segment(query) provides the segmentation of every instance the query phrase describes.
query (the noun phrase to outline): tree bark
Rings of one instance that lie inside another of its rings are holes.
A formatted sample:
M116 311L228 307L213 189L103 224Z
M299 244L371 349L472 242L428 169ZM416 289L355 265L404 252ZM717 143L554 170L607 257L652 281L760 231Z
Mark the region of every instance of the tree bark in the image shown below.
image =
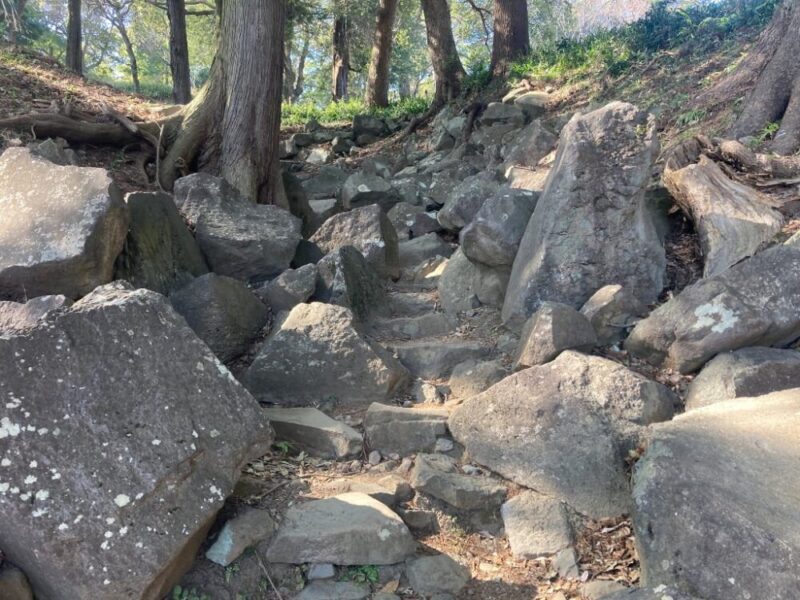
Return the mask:
M298 102L304 90L304 78L305 66L310 46L310 33L306 30L304 34L303 45L298 60L298 65L296 71L296 76L294 89L292 95L292 102Z
M294 89L295 75L291 57L293 46L293 37L287 34L284 43L283 81L282 92L282 101L291 103Z
M23 15L27 0L10 0L2 4L6 25L5 39L8 43L14 45L18 44L18 35L22 30Z
M170 27L170 38L169 42L170 52L170 65L173 89L173 101L178 104L187 104L191 99L191 82L189 56L186 22L186 13L185 0L167 0L167 11Z
M454 99L460 95L465 72L459 57L452 30L452 24L449 6L447 0L422 0L422 5L426 28L428 49L435 76L435 87L434 106L440 106Z
M348 86L350 62L348 33L349 25L347 17L343 15L334 16L333 37L332 89L332 97L334 101L345 99L348 97Z
M117 28L123 41L129 60L131 75L133 86L136 93L140 93L141 89L140 85L138 68L138 64L133 45L128 35L127 30L123 22L119 21L117 23Z
M68 29L67 34L66 65L69 70L79 75L83 74L82 22L81 15L81 0L69 0L68 7Z
M266 2L226 1L222 4L219 47L211 69L209 80L186 109L177 133L168 140L170 149L161 166L160 180L165 189L171 189L175 179L185 170L204 170L223 177L246 197L258 203L279 203L281 196L278 152L283 66L283 40L286 12L286 0L270 0Z
M398 0L380 0L378 11L369 67L365 102L367 106L376 107L388 107L389 76L391 57L393 28L398 6Z
M491 66L492 77L501 77L507 74L510 63L517 59L530 53L530 46L528 24L528 13L527 0L494 0L493 20L494 26Z

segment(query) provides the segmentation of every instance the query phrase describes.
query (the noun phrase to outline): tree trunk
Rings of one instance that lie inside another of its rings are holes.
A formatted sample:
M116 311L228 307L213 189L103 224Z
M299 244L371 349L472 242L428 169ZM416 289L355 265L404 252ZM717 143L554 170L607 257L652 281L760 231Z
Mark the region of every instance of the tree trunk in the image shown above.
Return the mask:
M744 108L728 134L735 138L757 134L768 124L780 121L781 125L772 143L772 150L780 154L791 154L800 144L800 51L800 0L787 0L784 4L777 8L772 20L747 56L734 73L709 92L717 94L723 98L739 94L746 89L750 89L744 103Z
M68 26L66 56L66 65L69 70L79 75L83 74L82 24L81 17L81 0L69 0L68 7Z
M294 90L295 76L291 56L293 45L293 37L287 34L284 44L284 51L282 99L285 102L291 102Z
M365 98L367 106L376 107L388 107L389 76L392 46L393 27L397 11L398 0L380 0L368 74L367 89Z
M10 0L7 2L3 3L4 14L6 22L6 27L5 38L8 43L14 45L18 44L18 34L22 31L23 15L27 0Z
M138 73L138 64L133 46L123 22L117 22L117 28L123 41L129 59L129 63L134 90L137 94L141 91Z
M173 94L173 101L178 104L187 104L191 99L191 82L188 43L187 37L185 0L167 0L167 10L170 27L170 38L169 42L170 52L170 66L172 78Z
M210 79L185 110L185 115L176 136L170 135L170 149L161 166L160 178L164 189L171 189L176 177L189 170L204 170L222 176L246 197L260 203L280 203L280 181L278 152L283 66L283 40L286 12L286 0L270 0L266 2L226 1L222 3L219 47L211 69Z
M439 106L454 99L460 95L465 72L459 57L453 34L450 10L447 0L422 0L422 5L426 27L428 48L435 77L435 89L434 106Z
M349 26L347 17L342 15L336 15L334 19L333 40L332 92L332 97L334 101L345 99L348 97L348 89L349 69L350 65L348 32Z
M494 0L494 7L493 16L494 28L491 64L492 77L502 77L507 74L510 63L517 59L530 53L528 14L527 0Z
M296 71L296 77L294 89L292 95L292 102L298 102L304 90L304 76L305 66L310 46L310 34L306 29L303 40L303 44L298 61L298 65Z

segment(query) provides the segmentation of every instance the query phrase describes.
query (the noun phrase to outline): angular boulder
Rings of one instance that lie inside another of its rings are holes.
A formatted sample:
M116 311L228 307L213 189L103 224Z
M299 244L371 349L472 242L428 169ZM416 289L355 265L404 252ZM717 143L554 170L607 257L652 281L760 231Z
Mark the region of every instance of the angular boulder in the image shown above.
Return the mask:
M531 491L525 491L505 503L501 509L505 529L514 557L532 559L547 555L552 555L572 545L575 537L566 507L562 502Z
M634 469L633 516L638 552L642 567L642 584L649 586L672 586L709 600L760 598L788 600L796 597L800 558L800 446L796 441L800 423L800 391L792 390L755 398L737 399L692 411L656 428L646 451Z
M458 231L471 222L485 202L497 192L499 183L486 173L468 177L453 187L448 188L443 208L438 213L437 220L443 228L452 231Z
M224 180L204 173L197 173L179 179L174 185L175 203L183 217L195 231L195 237L212 271L216 273L245 281L262 281L278 274L289 267L301 237L301 221L286 210L274 205L257 204L250 202Z
M377 272L383 276L396 278L399 274L398 238L395 230L385 213L375 204L332 216L324 223L309 240L327 254L345 246L353 246L365 257L367 261Z
M558 141L558 137L546 127L539 120L535 120L525 127L508 142L503 149L503 172L513 167L521 167L529 169L535 168L543 158L547 156L555 147Z
M297 305L267 339L244 377L244 383L257 399L283 405L308 406L332 398L344 404L372 401L389 397L406 383L409 374L402 365L380 346L365 339L354 323L353 312L343 307L314 302Z
M338 197L345 182L348 178L347 174L337 167L329 166L323 166L316 175L305 180L301 183L303 188L311 199L337 198Z
M450 258L438 282L438 289L442 306L447 313L456 313L476 308L482 304L497 307L502 305L508 280L509 272L507 267L491 268L471 261L464 252L463 248L459 248Z
M158 293L112 285L97 289L67 310L55 314L23 334L0 337L0 355L16 359L0 361L0 394L6 400L0 410L0 451L4 457L0 471L0 546L7 557L26 571L38 598L163 598L190 564L247 460L266 452L272 439L270 427L254 400Z
M62 295L75 299L87 294L97 286L111 281L115 260L122 249L129 222L128 212L118 189L104 169L56 165L31 153L25 148L9 148L0 157L0 274L0 299L21 300L44 295Z
M342 203L345 210L373 205L379 205L386 213L402 199L389 181L375 174L360 172L350 176L343 185L341 192Z
M668 389L609 360L567 351L548 364L524 370L504 379L483 393L466 400L450 417L449 426L454 438L465 447L472 459L511 480L555 499L563 500L580 512L593 518L621 515L627 511L630 502L625 460L627 451L637 446L644 425L670 418L674 410L675 397Z
M507 492L506 487L497 480L485 477L462 474L458 472L457 462L449 456L438 454L419 454L416 458L414 468L411 474L411 482L415 489L443 501L458 510L467 511L493 511L498 509L505 499Z
M544 301L557 301L578 308L599 288L608 284L619 284L629 289L635 297L646 303L655 301L663 286L666 264L665 253L645 199L651 168L659 149L654 117L630 104L614 102L599 110L574 116L562 131L557 155L545 189L529 222L514 263L502 315L504 323L517 330Z
M427 260L437 257L441 257L448 258L453 252L453 248L435 233L430 233L410 240L405 240L399 243L399 263L401 268L408 268L420 265Z
M687 288L654 311L634 328L625 345L631 353L655 365L671 368L687 373L697 370L717 354L750 346L785 346L800 337L800 315L794 307L800 305L800 247L776 246L760 253L712 277L704 278Z
M523 327L517 352L514 361L514 369L518 370L549 362L565 350L591 351L597 345L597 338L591 323L581 314L572 307L556 302L544 302L539 309L528 320Z
M439 594L457 594L470 580L470 570L447 555L441 554L433 556L421 556L408 560L406 564L406 575L411 586L414 591L427 597Z
M337 305L350 309L358 320L365 321L372 315L381 313L386 306L387 298L383 282L377 273L358 250L351 246L345 246L330 253L317 263L318 274L315 291L313 296L314 300Z
M318 267L313 264L308 264L296 269L289 269L271 281L264 284L259 288L255 290L255 294L276 313L290 309L300 303L306 302L315 292L318 275Z
M589 320L597 335L599 344L614 344L625 338L627 329L633 326L639 317L646 313L646 308L639 303L636 298L620 285L607 285L595 292L580 309L581 314Z
M441 409L409 409L377 403L372 403L366 413L364 419L364 427L367 442L371 450L378 450L385 455L395 453L405 456L419 452L432 451L438 438L446 434L448 413Z
M500 361L482 361L468 360L457 365L453 370L448 383L453 397L463 399L479 394L504 378L508 374Z
M269 420L275 433L276 439L289 442L297 448L315 456L337 459L361 454L363 447L362 436L351 427L328 416L316 408L285 408L273 407L265 410L265 415Z
M24 304L10 301L0 301L0 335L23 331L34 326L52 311L70 306L73 302L64 296L41 296L30 300Z

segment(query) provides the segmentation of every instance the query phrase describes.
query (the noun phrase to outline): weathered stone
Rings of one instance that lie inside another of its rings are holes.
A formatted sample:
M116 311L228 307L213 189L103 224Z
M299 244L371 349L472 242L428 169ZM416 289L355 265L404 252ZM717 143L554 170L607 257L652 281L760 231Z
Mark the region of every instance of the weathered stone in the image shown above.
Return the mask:
M439 151L452 149L455 145L456 141L454 137L449 134L448 132L443 130L434 136L433 143L433 151Z
M530 119L537 119L542 116L547 112L547 105L550 99L550 95L545 92L537 91L532 91L519 95L514 101L514 105L522 110L526 117Z
M240 556L248 548L267 539L276 530L276 525L269 512L263 509L245 508L242 512L226 522L220 531L214 543L205 553L205 557L209 560L224 567L228 566Z
M387 215L397 233L399 241L409 240L411 229L415 222L416 215L424 212L424 208L418 205L411 204L404 201L396 204L388 211Z
M348 177L347 173L335 166L323 166L316 175L307 179L302 182L302 186L310 198L315 199L335 198L339 196L343 186Z
M578 308L599 288L608 284L624 285L638 299L646 303L655 301L663 286L666 262L664 250L645 201L645 191L659 147L654 117L629 104L616 102L586 115L576 115L563 129L552 173L530 220L514 264L503 310L503 322L516 330L545 301L557 301Z
M386 294L382 280L357 249L351 246L345 246L325 256L317 265L318 273L317 283L313 298L320 301L349 308L358 320L364 321L371 315L382 312L386 304Z
M364 600L370 597L370 589L368 585L345 581L336 582L332 581L314 581L303 589L298 595L294 597L294 600Z
M72 165L75 166L79 165L78 155L75 151L67 147L67 142L61 138L49 138L42 141L29 143L27 147L32 154L43 158L57 165L66 166Z
M283 160L284 159L289 159L295 157L298 153L299 149L290 138L285 140L281 140L279 144L279 158Z
M408 376L407 370L381 347L366 340L354 325L353 313L345 307L314 303L297 305L280 325L267 339L245 375L244 383L258 399L284 405L311 405L331 397L342 403L371 402L378 398L388 398L406 383Z
M459 248L450 258L438 282L438 289L442 306L447 313L456 313L476 308L482 304L490 306L501 306L508 281L508 268L492 268L472 262L467 258L462 248Z
M577 579L580 575L580 567L578 563L578 555L573 547L567 547L556 553L551 563L553 568L558 572L560 576L566 579Z
M504 161L501 167L504 172L513 167L533 169L557 146L558 138L538 120L529 124L504 145L502 152Z
M275 407L266 409L265 413L271 424L275 433L276 439L289 442L297 448L315 456L338 459L359 455L363 448L362 436L351 427L328 416L315 408L279 408Z
M648 448L634 470L633 517L638 552L642 566L642 583L649 586L670 585L708 599L768 598L778 600L795 599L800 566L800 472L800 445L796 442L800 420L800 391L790 390L755 398L730 400L690 412L655 428Z
M582 587L582 594L589 600L600 600L611 594L618 593L626 590L626 586L619 582L612 580L595 580L584 584Z
M423 212L425 213L420 213L415 216L410 232L412 237L419 237L429 233L437 233L443 231L441 226L438 222L437 217L438 213L432 212Z
M504 504L501 509L505 530L508 537L513 555L518 558L532 559L545 555L551 555L574 544L574 536L565 505L560 501L530 491L526 491L516 496Z
M333 161L335 156L331 149L324 147L314 147L309 153L305 160L308 163L314 165L324 165Z
M334 153L339 154L346 154L350 152L354 145L353 141L349 139L339 136L332 139L331 145L331 149Z
M364 424L366 439L370 448L378 450L384 454L397 453L403 457L414 453L433 450L437 438L446 434L448 413L441 409L421 408L407 409L373 402L368 409L364 418Z
M429 292L395 292L388 294L388 305L389 311L392 315L400 317L412 317L427 314L430 312L435 300Z
M464 254L471 260L491 267L512 265L529 220L536 206L538 194L527 190L511 190L504 187L486 201L469 224L461 230L459 238Z
M413 488L399 475L393 474L382 476L373 476L368 474L360 476L338 479L321 486L321 491L327 495L336 495L354 492L365 494L387 506L392 507L399 503L411 500L414 496ZM376 452L380 463L380 453Z
M458 324L457 320L453 317L444 313L427 313L416 317L400 317L377 320L372 323L372 330L382 338L403 339L417 339L432 336L444 335L455 330Z
M324 222L337 213L341 212L340 202L334 198L324 198L324 199L309 200L309 207L312 214L312 224L309 230L312 235Z
M406 575L410 585L415 592L424 596L429 596L435 594L456 594L470 581L470 570L445 554L431 556L422 556L410 559L406 563Z
M589 352L597 345L597 338L591 323L580 313L572 307L556 302L545 302L528 320L523 327L517 352L514 359L514 369L518 370L546 363L552 360L565 350L573 349Z
M563 500L580 512L593 518L622 515L630 506L625 460L627 451L637 446L643 425L670 418L673 413L675 397L668 389L609 360L567 351L550 363L524 370L504 379L483 393L466 400L450 417L449 426L454 438L465 447L472 459L509 479L555 499Z
M204 173L197 173L179 179L175 184L175 202L182 215L195 230L195 237L210 267L213 272L246 281L261 281L277 274L288 268L300 240L301 221L286 210L274 205L256 204L247 200L224 180Z
M480 342L467 340L457 339L453 340L420 340L391 344L389 348L409 370L414 376L424 379L436 379L449 377L454 367L465 360L485 358L491 353L491 348Z
M800 388L800 355L797 351L759 347L752 347L721 354L712 359L694 379L690 385L686 399L686 409L690 410L741 397L755 397L787 389Z
M646 310L637 299L624 288L618 285L607 285L595 292L583 306L580 311L590 322L596 332L599 343L603 345L617 343L624 339L627 328L632 327L639 316L645 314Z
M5 561L0 570L0 597L4 600L35 600L27 578L23 572Z
M606 595L602 596L600 600L702 600L669 586L660 585L652 588L630 588Z
M130 216L130 224L124 246L115 266L115 278L128 280L136 287L143 287L166 295L184 286L194 278L208 273L208 267L198 245L184 223L171 197L163 193L130 193L125 198Z
M314 243L326 254L345 246L354 246L379 274L389 277L399 277L398 238L393 226L384 212L376 205L370 205L333 216L326 221L309 240Z
M299 268L308 264L317 264L325 255L316 244L313 243L306 240L300 240L297 247L296 253L291 262L291 267L295 269Z
M482 361L468 360L455 366L453 370L448 384L453 397L463 399L479 394L504 378L507 373L500 361Z
M510 124L518 128L524 124L525 120L525 115L520 107L500 102L493 102L488 104L485 110L481 115L479 119L480 124L484 126L490 126L496 123Z
M385 122L378 118L370 115L356 115L353 120L352 128L354 137L357 138L365 134L379 137L385 134L387 130Z
M10 301L0 301L0 335L15 333L19 333L34 326L52 311L70 306L73 302L64 296L41 296L30 300L24 304Z
M122 249L128 226L128 212L118 189L104 169L56 165L32 154L25 148L9 148L0 157L0 249L0 299L21 300L43 295L64 295L74 300L88 293L97 286L112 281L114 261Z
M334 565L327 563L320 564L311 564L308 569L307 578L310 581L325 579L332 579L336 575Z
M174 308L186 321L198 336L211 348L221 361L228 362L246 352L249 346L259 334L268 321L268 309L241 281L209 273L194 280L188 285L170 295L170 301Z
M631 353L656 365L662 365L687 373L698 369L716 354L749 346L784 346L800 337L800 314L794 308L800 304L800 248L788 246L776 246L752 257L715 276L703 279L688 287L637 324L626 342L626 347Z
M468 177L448 190L444 203L444 207L438 212L437 219L440 225L447 230L458 231L471 222L485 202L497 192L499 183L485 173Z
M439 499L459 510L472 511L497 510L503 502L507 493L505 486L495 480L484 477L458 474L456 460L441 454L418 454L411 476L412 485L419 491Z
M276 313L291 309L298 304L305 302L313 295L316 289L318 273L317 265L309 264L296 269L287 270L271 281L264 284L255 290L255 294Z
M438 531L438 521L435 511L427 510L402 510L399 514L409 528L414 531L422 533L431 533Z
M296 505L290 508L267 553L268 561L294 564L330 562L339 565L389 565L402 561L415 551L415 543L408 529L401 519L385 505L362 493L349 493Z
M266 452L272 439L269 425L255 402L159 294L114 284L100 288L22 335L0 337L0 356L16 358L0 362L0 394L5 399L0 412L0 451L4 458L0 471L0 546L7 557L26 571L38 598L163 598L189 566L216 515L247 461Z
M359 172L350 176L343 185L341 195L343 207L347 210L373 205L377 205L385 211L389 210L401 200L399 193L395 190L390 182L378 175Z
M439 256L446 258L450 256L453 252L453 248L435 233L430 233L419 237L403 241L399 243L399 263L401 268L409 268L420 264L429 259Z

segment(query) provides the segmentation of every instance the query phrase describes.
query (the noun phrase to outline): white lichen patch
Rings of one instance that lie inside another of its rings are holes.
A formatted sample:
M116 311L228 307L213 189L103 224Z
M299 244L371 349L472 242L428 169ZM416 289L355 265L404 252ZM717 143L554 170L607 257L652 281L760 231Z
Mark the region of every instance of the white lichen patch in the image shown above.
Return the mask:
M694 315L697 319L692 327L695 331L708 328L714 333L722 333L734 327L739 319L733 311L723 304L718 296L711 302L700 306L695 309Z
M120 494L115 497L114 501L117 506L122 507L127 506L130 502L130 497L124 494Z

